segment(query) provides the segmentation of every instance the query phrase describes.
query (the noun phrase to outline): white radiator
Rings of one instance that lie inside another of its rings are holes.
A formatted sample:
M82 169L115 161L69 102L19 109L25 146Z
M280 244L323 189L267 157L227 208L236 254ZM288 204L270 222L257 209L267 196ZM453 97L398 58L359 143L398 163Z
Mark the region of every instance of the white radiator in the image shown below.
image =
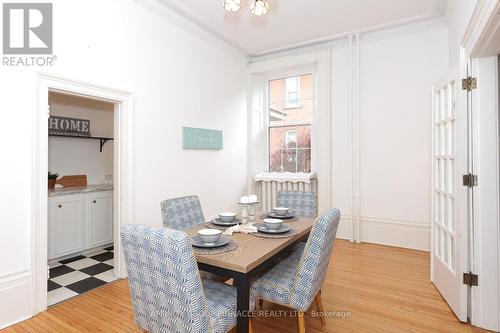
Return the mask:
M263 211L268 212L272 210L272 208L277 206L277 198L279 190L296 191L317 192L317 179L315 174L307 173L290 173L260 173L255 176L255 181L257 184L257 193L260 193L260 199Z

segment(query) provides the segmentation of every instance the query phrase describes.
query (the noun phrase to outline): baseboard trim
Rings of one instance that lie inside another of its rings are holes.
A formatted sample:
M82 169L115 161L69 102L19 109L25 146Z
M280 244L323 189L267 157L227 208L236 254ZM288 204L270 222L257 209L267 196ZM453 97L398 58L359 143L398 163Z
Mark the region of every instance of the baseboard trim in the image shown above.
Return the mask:
M18 272L9 274L0 277L0 299L9 300L9 302L0 302L0 329L7 327L32 317L33 304L32 303L32 273L30 269Z
M406 220L396 220L367 217L361 217L360 222L361 241L364 242L399 247L419 250L430 251L430 224ZM351 216L342 216L337 233L337 238L351 240Z

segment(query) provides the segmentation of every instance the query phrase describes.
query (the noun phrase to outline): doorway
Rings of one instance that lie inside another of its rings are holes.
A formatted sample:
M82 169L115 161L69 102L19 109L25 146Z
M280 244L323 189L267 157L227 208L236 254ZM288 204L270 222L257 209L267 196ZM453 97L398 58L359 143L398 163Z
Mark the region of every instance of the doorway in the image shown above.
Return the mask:
M114 103L89 98L49 91L49 99L50 115L49 119L48 156L49 183L48 190L48 263L49 269L47 303L51 306L117 280L114 271L113 203L114 135Z
M89 208L89 214L105 215L111 211L112 233L94 233L92 241L86 243L90 247L79 252L71 252L75 249L66 248L67 252L55 252L56 259L63 260L72 260L71 255L75 253L81 256L90 255L92 250L102 251L93 255L98 257L80 263L79 267L84 266L90 262L99 261L98 270L109 264L113 265L112 276L118 278L126 278L126 272L119 237L119 230L121 225L131 222L133 214L132 203L132 156L133 152L132 137L133 130L132 113L132 95L126 92L71 80L45 75L38 75L38 105L35 116L36 122L33 138L34 149L33 160L33 204L32 229L33 249L32 247L34 305L33 314L46 310L47 306L49 269L48 265L49 259L54 259L54 252L50 249L49 222L50 203L48 196L49 137L48 120L50 116L49 100L53 95L83 99L95 102L110 104L112 109L113 139L105 143L96 139L95 146L97 150L109 148L103 145L112 145L112 174L113 190L110 198L102 197L103 192L97 197L88 199L90 203L96 205L95 209ZM82 231L82 244L85 244L85 231ZM105 174L104 183L111 180ZM104 234L109 238L98 238ZM69 267L75 271L80 271L75 267ZM113 258L108 258L113 250ZM85 199L80 204L85 206ZM108 271L106 279L110 279ZM57 250L64 249L64 245Z

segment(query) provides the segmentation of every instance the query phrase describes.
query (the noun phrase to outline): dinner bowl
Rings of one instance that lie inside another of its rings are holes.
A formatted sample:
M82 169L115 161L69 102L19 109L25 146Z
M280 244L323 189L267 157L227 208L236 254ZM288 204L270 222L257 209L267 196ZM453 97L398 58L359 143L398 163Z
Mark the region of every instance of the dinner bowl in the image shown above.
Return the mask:
M236 215L235 213L227 212L223 212L225 213L220 213L219 216L220 220L224 222L231 222L235 219Z
M264 223L267 229L272 230L278 230L282 226L283 220L279 219L266 218L268 219L263 219L263 223Z
M273 211L276 215L281 216L286 216L289 210L289 208L283 207L276 207L272 209L274 210Z
M202 242L206 244L213 244L217 242L222 233L222 231L221 230L213 229L203 229L198 231L198 234Z

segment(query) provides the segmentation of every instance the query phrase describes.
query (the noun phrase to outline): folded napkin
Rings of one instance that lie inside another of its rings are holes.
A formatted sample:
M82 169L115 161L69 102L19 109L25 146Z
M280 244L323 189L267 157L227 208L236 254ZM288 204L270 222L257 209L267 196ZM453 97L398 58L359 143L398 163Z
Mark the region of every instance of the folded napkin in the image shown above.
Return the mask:
M256 227L252 225L254 224L252 223L248 223L250 224L245 224L237 225L230 227L222 234L231 235L236 232L243 233L255 233L258 231Z

